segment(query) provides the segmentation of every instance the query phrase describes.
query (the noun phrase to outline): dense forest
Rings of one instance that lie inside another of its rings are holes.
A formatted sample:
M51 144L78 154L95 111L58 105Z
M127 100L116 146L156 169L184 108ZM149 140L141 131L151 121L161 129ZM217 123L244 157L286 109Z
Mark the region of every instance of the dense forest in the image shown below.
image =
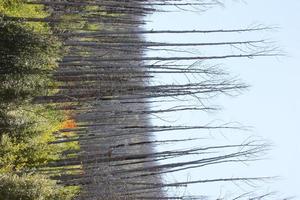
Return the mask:
M222 2L215 0L0 0L0 177L0 200L43 200L100 199L106 200L129 199L205 199L205 190L202 197L180 194L170 194L167 189L185 187L190 184L201 184L217 182L245 182L250 183L272 179L269 177L235 177L208 179L180 182L164 181L164 174L227 163L250 162L258 160L269 148L266 141L250 139L237 144L229 144L204 146L198 141L199 146L186 149L179 149L156 151L156 146L168 143L177 144L199 139L191 138L158 140L153 134L179 131L183 133L187 130L213 131L227 129L242 130L243 127L227 124L205 124L200 122L197 126L183 125L159 125L151 123L151 118L163 113L187 111L207 112L217 110L217 106L206 105L202 100L221 95L234 95L249 87L237 79L233 79L220 67L203 65L202 61L261 57L278 55L276 49L267 45L264 40L253 40L193 43L148 42L144 36L154 34L228 34L268 31L270 27L260 26L232 29L194 30L145 30L142 26L146 24L145 17L156 12L169 12L173 11L202 12L215 6L220 6ZM146 51L173 51L178 47L201 47L235 46L241 52L210 55L147 56ZM188 81L171 84L153 81L158 74L176 74L184 76L189 75L196 77ZM229 199L273 199L273 193L245 192ZM157 109L149 106L153 103L162 104L174 101L182 102L174 107ZM191 159L172 163L172 159L191 155ZM187 99L196 99L199 103L192 106Z

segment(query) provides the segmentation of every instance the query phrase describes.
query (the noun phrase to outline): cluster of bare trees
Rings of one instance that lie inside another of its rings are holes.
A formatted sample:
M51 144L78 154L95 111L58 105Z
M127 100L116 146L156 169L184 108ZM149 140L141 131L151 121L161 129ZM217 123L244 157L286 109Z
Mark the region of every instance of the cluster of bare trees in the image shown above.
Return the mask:
M52 143L57 144L77 141L80 145L80 150L66 152L67 158L49 164L49 168L42 169L66 185L80 185L82 189L79 199L200 199L204 197L180 196L170 195L165 192L168 187L184 187L189 184L231 181L255 181L268 179L268 177L254 178L256 177L221 178L171 183L163 182L162 175L169 173L224 163L256 161L268 146L262 141L249 141L239 144L215 145L185 149L178 149L155 152L153 146L169 143L187 142L197 138L158 140L151 134L176 131L195 130L240 129L240 127L226 125L199 125L195 126L163 125L151 125L150 117L164 113L187 111L187 110L208 111L218 108L202 104L196 105L181 105L164 109L151 108L149 103L165 103L180 98L192 97L201 100L220 94L231 94L248 87L235 79L227 79L224 72L216 67L204 67L200 61L275 55L275 53L259 46L265 44L265 40L252 40L199 43L173 43L144 41L142 34L229 34L269 30L262 26L240 29L190 30L142 30L139 25L146 23L143 16L156 12L167 12L173 9L186 10L196 9L200 11L222 3L215 0L70 0L28 0L27 4L41 4L54 13L50 17L44 18L11 18L11 20L19 20L35 22L49 22L63 40L68 53L60 63L59 69L53 75L58 83L59 93L52 96L41 96L35 99L35 103L54 103L57 109L70 111L77 123L77 127L60 130L66 133L77 133L71 137L62 138ZM228 46L244 46L251 46L254 51L220 55L174 56L170 57L158 56L145 56L145 52L150 49L173 51L175 47ZM176 74L197 76L199 78L183 83L149 83L158 74ZM271 195L251 195L245 194L232 199L265 199ZM188 161L172 163L172 158L197 155ZM82 168L84 173L75 175L71 172ZM64 172L63 176L55 177L56 170ZM201 79L202 76L209 77Z

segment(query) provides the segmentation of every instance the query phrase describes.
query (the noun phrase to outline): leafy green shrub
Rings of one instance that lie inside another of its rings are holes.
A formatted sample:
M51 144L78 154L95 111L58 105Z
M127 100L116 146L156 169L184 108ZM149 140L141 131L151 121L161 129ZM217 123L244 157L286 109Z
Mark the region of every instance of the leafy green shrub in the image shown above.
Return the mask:
M0 123L1 131L0 135L5 133L12 137L17 138L21 140L28 137L34 137L40 134L46 133L51 134L59 130L62 122L64 119L64 113L60 111L56 110L50 105L22 105L17 108L13 107L0 108Z
M58 134L54 135L53 132L57 131L62 128L64 119L59 111L51 110L51 106L38 105L38 106L31 108L29 106L20 108L27 110L17 110L13 111L15 117L17 118L8 126L2 129L0 133L0 173L11 172L21 172L28 169L32 170L45 167L48 163L65 157L62 152L79 148L77 142L64 143L58 144L49 144L57 139ZM28 109L32 109L29 113Z
M0 174L0 199L7 200L70 200L74 198L76 194L76 191L70 190L59 185L55 181L51 180L44 176L38 175L24 175L20 176L13 174Z
M50 145L48 143L48 139L44 134L38 137L30 138L24 141L18 141L14 138L12 138L7 135L3 135L0 139L0 172L12 172L14 171L21 172L22 170L39 168L44 167L47 163L55 160L59 158L61 151L58 146Z

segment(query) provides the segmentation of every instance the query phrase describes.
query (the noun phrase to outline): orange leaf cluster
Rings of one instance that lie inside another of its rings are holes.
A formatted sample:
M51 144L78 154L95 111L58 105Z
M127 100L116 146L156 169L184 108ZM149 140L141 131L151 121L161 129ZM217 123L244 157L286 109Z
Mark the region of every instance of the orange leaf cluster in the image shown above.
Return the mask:
M76 123L73 119L69 119L69 120L64 121L62 125L63 130L64 129L73 128L77 127Z

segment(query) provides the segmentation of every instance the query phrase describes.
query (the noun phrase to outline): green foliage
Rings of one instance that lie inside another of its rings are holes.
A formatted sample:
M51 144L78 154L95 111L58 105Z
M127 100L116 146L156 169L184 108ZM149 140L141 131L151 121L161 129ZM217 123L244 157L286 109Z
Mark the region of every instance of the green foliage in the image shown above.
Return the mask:
M47 88L51 83L51 78L48 74L58 66L56 62L59 58L60 48L61 44L55 37L47 35L48 36L41 35L36 33L30 29L23 26L20 23L8 21L0 18L0 100L1 104L19 104L22 102L29 102L34 96L43 95L47 95L49 92Z
M11 200L69 200L73 199L77 192L76 190L71 190L58 185L55 181L51 180L44 176L38 175L26 175L20 176L13 174L0 174L0 199Z
M37 137L32 138L28 138L22 141L19 141L14 138L12 138L7 135L2 135L0 143L0 168L1 166L0 172L10 172L15 171L19 172L23 170L30 169L36 169L45 166L48 162L53 161L59 158L61 151L58 146L48 144L48 139L45 135L41 135Z
M18 107L18 110L14 107L8 107L0 109L0 125L2 132L7 134L13 137L20 139L28 137L33 137L43 133L51 134L56 131L58 131L64 119L62 112L53 109L51 105L23 105Z
M50 162L62 158L63 152L69 150L73 150L78 149L78 144L75 142L56 144L48 144L56 140L57 134L55 137L53 133L58 131L61 127L65 118L63 117L63 113L55 110L49 105L29 105L20 107L18 110L14 110L6 113L10 118L9 124L1 125L2 129L2 133L0 133L0 172L9 172L16 171L20 172L29 169L35 169L43 167Z
M61 186L48 177L41 174L48 169L47 164L54 161L70 156L62 154L66 151L78 149L79 147L77 142L64 143L58 144L50 144L59 137L68 137L60 134L53 134L64 126L63 123L67 119L66 114L53 108L52 104L33 104L31 100L38 96L44 96L51 95L57 92L55 88L56 84L50 76L57 67L57 61L61 58L63 53L61 42L52 33L48 24L43 22L26 22L10 21L4 16L43 18L48 15L44 10L43 6L39 5L26 4L24 0L0 0L0 200L69 200L74 198L79 191L79 187L69 187ZM63 170L51 169L52 175L59 176ZM24 174L29 171L34 174ZM80 173L71 171L70 173Z
M0 0L0 14L16 17L21 17L25 18L29 17L36 18L44 18L48 16L49 14L45 11L43 6L41 5L34 5L26 4L25 1L21 0ZM40 22L36 22L32 23L28 21L25 25L32 28L35 32L42 33L51 33L50 28L48 24L46 23Z

